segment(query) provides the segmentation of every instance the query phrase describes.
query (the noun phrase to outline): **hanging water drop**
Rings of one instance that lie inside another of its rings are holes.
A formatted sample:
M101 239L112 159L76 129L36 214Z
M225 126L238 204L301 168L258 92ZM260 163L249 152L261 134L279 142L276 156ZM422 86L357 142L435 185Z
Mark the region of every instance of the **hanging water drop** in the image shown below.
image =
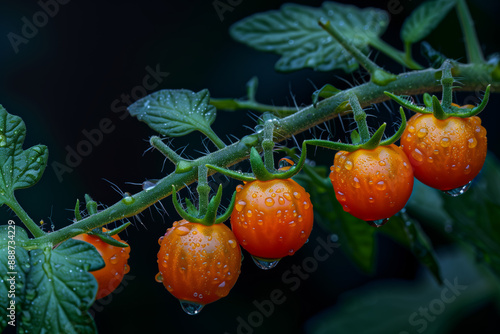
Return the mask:
M267 270L274 268L278 263L281 260L279 259L265 259L257 257L256 257L252 255L252 258L254 262L260 269Z
M180 300L179 301L184 312L185 312L189 315L195 315L199 313L201 313L200 312L204 306L204 305L190 301Z
M163 277L161 273L159 271L155 276L155 280L156 282L161 283L163 282Z
M370 226L377 227L377 228L382 226L390 219L388 218L383 218L385 219L381 219L372 221L367 221L367 222Z
M121 200L123 204L129 205L133 204L135 201L135 199L129 194L131 193L126 192L124 195L123 199Z
M156 185L158 181L158 180L153 179L151 180L147 180L142 183L142 189L146 191L152 190Z
M456 197L461 195L465 193L470 187L472 183L472 181L471 181L465 185L464 186L449 190L443 191L446 194L452 197Z
M293 160L289 157L285 157L280 159L278 164L280 172L281 171L286 171L288 170L295 164Z

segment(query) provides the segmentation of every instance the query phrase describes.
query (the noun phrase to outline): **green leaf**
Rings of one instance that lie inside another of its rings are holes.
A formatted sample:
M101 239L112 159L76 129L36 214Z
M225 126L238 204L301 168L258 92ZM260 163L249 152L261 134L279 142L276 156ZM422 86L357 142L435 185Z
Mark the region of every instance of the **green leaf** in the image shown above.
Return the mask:
M93 320L88 311L94 300L97 289L97 282L87 270L96 270L104 267L104 262L94 246L82 241L69 239L56 248L36 249L30 252L30 259L31 269L27 276L26 293L24 312L21 317L20 330L32 333L96 333L96 328Z
M416 43L426 37L444 18L454 6L457 0L432 0L423 3L411 13L411 14L405 21L401 30L401 39L408 44Z
M364 52L368 52L370 40L378 38L385 30L389 21L389 17L385 11L373 8L366 8L362 9L354 6L325 1L321 7L317 8L295 4L284 4L280 9L252 15L234 24L229 31L234 39L258 50L282 55L274 67L279 71L292 71L304 68L311 68L322 71L330 71L336 69L341 69L348 73L358 69L358 63L346 50L318 25L319 20L328 20L349 40L359 49Z
M454 249L452 251L441 255L439 259L443 264L444 286L438 286L434 280L426 275L420 275L415 281L391 280L379 280L347 292L340 296L335 306L310 319L306 325L306 334L347 334L358 333L369 334L392 333L406 334L413 333L439 334L446 333L456 333L455 329L465 314L471 314L488 303L498 302L498 283L490 277L482 274L467 255Z
M341 205L336 199L334 191L329 179L326 176L326 168L313 168L305 164L303 168L305 173L300 173L293 178L307 189L310 194L314 207L315 220L324 226L330 231L338 236L339 242L342 250L355 265L365 273L372 273L374 269L376 251L375 250L375 229L367 224L366 222L354 217L343 210Z
M402 245L410 250L420 263L427 267L433 275L437 282L442 283L442 277L439 264L436 257L433 247L428 237L422 229L419 223L411 218L404 211L393 217L386 224L377 230L384 233Z
M212 131L210 128L216 117L216 108L209 104L210 100L210 96L209 91L205 89L196 93L189 90L181 89L179 90L162 90L151 94L141 99L130 105L128 109L131 115L146 123L151 128L161 134L166 136L175 137L183 136L193 131L198 130L205 134Z
M19 246L22 242L29 239L25 230L12 224L0 226L0 272L2 273L0 276L0 307L3 312L0 312L0 334L5 328L19 325L19 317L22 313L22 301L24 297L25 289L26 276L30 268L28 252ZM15 318L8 317L13 313L8 308L14 308L14 312ZM14 283L15 288L13 290L11 283Z
M443 206L448 215L453 219L449 229L451 235L471 246L475 249L478 260L489 266L496 275L500 278L500 226L499 222L500 212L500 162L489 152L484 166L480 174L467 192L460 196L456 197L450 197L442 194Z
M2 176L0 179L0 205L14 201L14 190L25 188L32 186L38 182L44 171L47 163L48 155L48 150L46 146L42 145L36 145L26 150L22 149L26 134L26 128L23 121L20 117L9 114L0 104L0 167Z

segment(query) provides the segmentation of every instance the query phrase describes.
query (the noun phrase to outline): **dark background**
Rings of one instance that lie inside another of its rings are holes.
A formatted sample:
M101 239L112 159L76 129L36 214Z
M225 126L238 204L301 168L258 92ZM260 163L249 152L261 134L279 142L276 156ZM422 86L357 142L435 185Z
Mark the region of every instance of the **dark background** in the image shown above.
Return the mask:
M122 191L137 192L141 187L129 183L140 183L147 179L161 177L173 169L158 152L148 151L148 139L154 132L131 116L123 118L112 110L112 102L142 84L148 66L170 73L156 89L186 88L195 91L208 87L213 97L243 97L246 83L255 74L261 79L257 97L261 102L279 105L293 105L292 94L299 105L308 104L315 87L331 82L341 89L349 86L334 75L341 75L353 83L360 75L345 75L341 72L323 73L306 70L288 74L274 72L275 55L257 52L232 40L227 32L231 24L253 13L279 8L284 1L242 1L220 21L211 1L109 1L103 2L74 0L59 6L59 12L15 53L7 37L10 31L20 35L24 16L30 20L42 8L34 1L3 1L0 5L0 103L11 113L22 117L28 126L25 148L41 142L50 148L49 164L43 178L35 187L17 193L20 202L35 220L44 219L44 229L59 228L68 224L77 198L81 200L86 192L104 205L110 205L122 198L105 179L117 185ZM267 299L274 288L286 290L287 299L255 332L301 333L307 319L334 304L341 293L372 280L390 277L412 279L419 268L410 254L384 238L379 243L379 259L375 277L363 275L339 251L332 256L292 294L281 280L281 274L310 254L317 244L310 242L292 258L286 258L274 270L267 272L257 270L246 253L241 276L229 296L207 307L196 318L185 315L175 299L153 279L158 270L156 264L157 240L178 216L171 207L170 198L162 202L168 213L162 216L153 209L145 211L123 237L133 245L127 289L113 296L111 303L95 314L100 333L134 333L152 327L157 332L183 333L202 331L211 333L236 332L238 316L245 317L256 308L251 301ZM65 163L68 147L75 149L84 138L82 131L96 129L103 118L109 118L114 126L71 173L63 174L61 183L52 167L53 162ZM498 50L498 27L493 25L498 18L498 3L493 1L469 1L486 55ZM428 39L433 46L456 59L465 58L456 15L450 15ZM233 134L240 138L251 131L242 125L254 126L254 116L242 111L235 113L220 112L213 129L228 143L227 135ZM391 24L383 38L400 49L399 26L419 1L401 0L401 14L391 15ZM498 120L495 112L499 99L494 94L489 110L481 116L487 127L490 148L498 154L498 133L487 126ZM204 150L200 134L192 134L174 141L174 147L188 146L186 154L198 156L197 150ZM371 6L387 9L388 1L355 1L359 7ZM382 55L376 61L395 73L403 70ZM326 237L329 232L317 226L310 239ZM322 1L293 1L318 7ZM2 207L2 221L13 215ZM325 153L324 161L329 164L334 153ZM472 95L458 94L458 103ZM234 184L227 184L226 193L230 193Z

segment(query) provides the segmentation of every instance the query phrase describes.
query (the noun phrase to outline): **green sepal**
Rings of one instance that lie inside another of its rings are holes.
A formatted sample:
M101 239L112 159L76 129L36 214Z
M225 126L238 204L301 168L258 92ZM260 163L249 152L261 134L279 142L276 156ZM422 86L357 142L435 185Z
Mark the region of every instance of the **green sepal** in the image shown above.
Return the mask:
M79 198L78 200L77 198L74 211L75 215L76 222L77 221L78 221L82 220L82 216L81 216L79 208L80 206Z
M432 97L433 110L433 114L435 118L440 120L444 120L451 115L447 115L443 109L438 98L434 95Z
M231 200L226 210L222 215L218 216L215 220L215 224L223 223L225 221L231 216L235 203L236 195L236 191L234 191Z
M186 211L190 214L194 216L197 216L199 214L198 210L190 199L186 198L185 201L186 207Z
M351 136L351 142L355 145L357 145L361 143L361 139L359 134L357 130L353 130L351 133L350 138Z
M106 232L104 232L100 230L95 230L89 233L89 234L97 236L99 239L108 244L117 247L126 248L124 247L129 247L129 245L125 243L119 241L113 238Z
M87 194L85 194L85 198L87 211L89 215L92 215L97 213L97 203Z
M199 218L194 216L183 209L180 204L177 197L177 193L175 185L172 185L172 200L174 207L179 215L180 216L184 219L190 222L195 223L203 223L203 220Z
M424 104L428 109L431 109L432 107L432 96L428 93L427 92L423 94L423 98Z
M402 121L401 125L400 126L395 134L389 138L380 142L380 145L383 146L390 145L396 142L402 135L406 127L407 122L406 119L403 108L401 106L400 108L400 113Z
M371 137L368 141L362 144L358 145L362 149L368 150L372 150L378 147L383 136L386 127L386 123L383 123Z
M250 158L249 158L252 170L253 173L258 180L265 181L270 180L274 178L272 173L266 169L263 161L260 155L255 147L252 147L250 153Z
M433 112L431 107L424 108L424 107L413 104L411 101L400 96L395 95L387 91L384 91L384 94L389 97L395 101L399 104L415 112L420 113L425 113L429 114Z
M257 180L257 178L251 173L247 173L231 170L221 167L213 165L207 164L205 166L222 174L229 177L242 181L247 182L251 182Z
M118 227L114 228L114 229L107 232L106 233L110 236L112 236L122 232L123 231L129 226L132 224L129 222L127 222Z

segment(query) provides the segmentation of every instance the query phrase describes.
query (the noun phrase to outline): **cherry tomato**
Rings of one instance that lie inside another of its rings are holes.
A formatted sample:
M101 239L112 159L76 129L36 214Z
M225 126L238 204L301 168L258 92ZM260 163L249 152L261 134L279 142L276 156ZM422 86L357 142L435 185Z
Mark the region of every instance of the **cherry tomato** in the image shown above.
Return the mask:
M105 297L115 290L118 287L122 280L124 275L129 272L130 269L127 263L129 258L130 247L118 247L107 244L95 235L82 234L72 238L87 242L94 246L102 257L105 263L105 267L96 271L91 272L98 283L98 290L96 296L96 300ZM121 242L125 242L117 235L114 235L113 238Z
M406 204L411 194L414 182L412 168L410 162L405 154L398 146L392 144L385 146L380 146L372 150L361 149L351 152L340 151L336 153L329 177L332 183L337 199L345 211L358 218L368 221L374 221L391 217L402 209Z
M309 194L297 183L291 179L275 179L267 181L253 181L237 187L236 202L230 219L232 229L239 243L253 256L264 259L279 259L285 256L294 254L307 240L311 232L313 224L313 211Z
M432 114L414 114L409 121L401 139L401 146L410 159L416 178L423 183L434 188L445 191L458 188L465 185L478 175L485 161L487 150L486 130L481 125L481 119L476 116L466 118L450 117L445 120L436 119Z
M189 302L204 305L215 301L227 295L236 282L241 270L241 250L232 231L223 223L216 224L209 226L189 222L183 219L173 224L159 241L161 246L158 255L159 276L157 276L157 280L162 282L170 293L182 302Z

